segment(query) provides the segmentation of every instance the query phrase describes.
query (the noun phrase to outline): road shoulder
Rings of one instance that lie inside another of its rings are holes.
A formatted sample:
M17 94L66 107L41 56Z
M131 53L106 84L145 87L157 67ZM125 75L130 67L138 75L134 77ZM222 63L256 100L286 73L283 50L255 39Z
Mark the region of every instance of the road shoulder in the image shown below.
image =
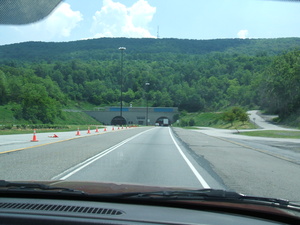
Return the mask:
M222 139L191 130L179 128L173 128L174 132L181 141L197 155L207 160L214 171L223 181L227 188L239 192L250 195L256 195L268 197L277 197L295 200L295 198L300 199L298 192L300 173L300 169L299 165L291 163L251 149L240 146ZM298 179L294 179L296 175Z

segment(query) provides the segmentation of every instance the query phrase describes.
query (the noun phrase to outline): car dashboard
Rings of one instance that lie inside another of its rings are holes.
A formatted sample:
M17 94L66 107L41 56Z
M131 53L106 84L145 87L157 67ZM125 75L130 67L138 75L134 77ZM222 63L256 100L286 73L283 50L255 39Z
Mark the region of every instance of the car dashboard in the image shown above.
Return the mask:
M181 208L169 206L156 205L134 204L110 202L52 199L28 198L10 198L2 197L0 200L0 224L7 224L11 225L16 224L221 224L225 225L234 224L264 225L273 224L284 224L281 222L276 222L263 218L257 218L250 216L232 213L216 211L200 210L196 208Z

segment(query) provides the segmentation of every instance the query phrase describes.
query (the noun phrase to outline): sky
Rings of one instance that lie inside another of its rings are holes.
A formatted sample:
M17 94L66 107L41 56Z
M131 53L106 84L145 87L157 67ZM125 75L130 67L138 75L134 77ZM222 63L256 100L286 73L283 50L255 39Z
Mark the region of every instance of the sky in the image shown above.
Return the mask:
M290 37L300 37L300 2L261 0L65 0L47 17L43 20L32 24L15 26L11 25L0 25L0 45L30 41L61 42L106 37L154 38L205 39L234 38L267 38Z

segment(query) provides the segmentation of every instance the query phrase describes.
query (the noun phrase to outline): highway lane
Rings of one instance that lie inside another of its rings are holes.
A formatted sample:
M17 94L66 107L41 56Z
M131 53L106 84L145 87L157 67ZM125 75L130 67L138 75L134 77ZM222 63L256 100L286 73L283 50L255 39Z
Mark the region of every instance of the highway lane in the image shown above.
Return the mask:
M246 146L240 145L225 138L213 137L202 133L180 128L172 128L173 132L167 127L143 127L138 128L106 133L74 139L4 154L0 154L0 179L15 180L47 180L54 179L77 180L86 180L125 183L135 183L148 185L179 186L200 188L204 186L198 178L197 172L211 188L226 188L247 194L271 197L277 197L300 201L299 187L300 183L300 165L295 163L257 151Z
M60 179L128 183L151 185L173 186L182 187L205 188L213 187L216 188L225 188L218 176L208 167L206 162L202 162L202 165L195 161L192 157L179 142L175 140L169 127L145 127L100 134L100 135L83 137L32 148L28 148L24 150L4 154L0 154L0 175L1 179L14 180L55 180Z
M204 188L210 188L210 185L216 188L225 188L221 184L217 182L204 169L199 166L179 142L175 140L170 127L156 127L139 134L133 137L129 140L113 149L104 155L100 154L97 158L94 157L80 165L72 168L54 179L81 180L139 184L159 186L181 187ZM209 180L209 185L206 181Z
M0 154L0 179L17 180L49 180L53 177L69 168L82 162L87 159L124 140L149 128L129 128L131 129L117 130L113 132L108 132L97 134L87 135L82 132L80 137L76 137L74 132L71 136L66 133L65 135L65 139L61 139L61 134L59 139L55 139L53 143L49 143L47 139L43 139L42 134L38 134L38 138L40 141L33 146L24 145L26 148L21 148L23 145L18 144L14 144L12 140L18 141L13 134L10 140L9 138L11 144L9 146L9 153ZM27 135L22 139L29 141ZM14 151L13 146L17 149L22 149L19 151Z

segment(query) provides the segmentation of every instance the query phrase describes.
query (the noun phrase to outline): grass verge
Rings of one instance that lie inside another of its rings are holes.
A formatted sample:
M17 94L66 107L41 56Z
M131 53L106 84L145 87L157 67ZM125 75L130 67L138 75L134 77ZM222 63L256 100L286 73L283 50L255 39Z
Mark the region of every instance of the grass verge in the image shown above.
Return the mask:
M78 127L81 130L88 130L89 127L91 131L96 129L98 126L98 129L101 129L105 127L102 125L68 125L61 128L50 128L52 129L37 128L36 131L38 133L52 133L63 132L74 131L74 133L77 132ZM25 128L21 129L16 127L14 127L11 129L0 130L0 135L22 134L24 134L33 133L33 129L28 128L24 129Z
M255 136L259 137L263 137L280 138L285 138L300 139L300 131L292 131L274 130L266 130L262 131L256 131L242 132L238 134L240 135Z
M76 132L78 128L81 130L87 130L89 126L91 130L95 130L97 125L99 129L104 128L98 121L83 112L77 111L71 112L73 111L63 111L63 118L57 118L54 124L33 124L28 121L24 120L18 120L14 118L13 112L10 105L6 106L0 106L0 135L20 134L33 133L33 129L36 129L37 133L48 132L52 133L59 132L73 131Z

